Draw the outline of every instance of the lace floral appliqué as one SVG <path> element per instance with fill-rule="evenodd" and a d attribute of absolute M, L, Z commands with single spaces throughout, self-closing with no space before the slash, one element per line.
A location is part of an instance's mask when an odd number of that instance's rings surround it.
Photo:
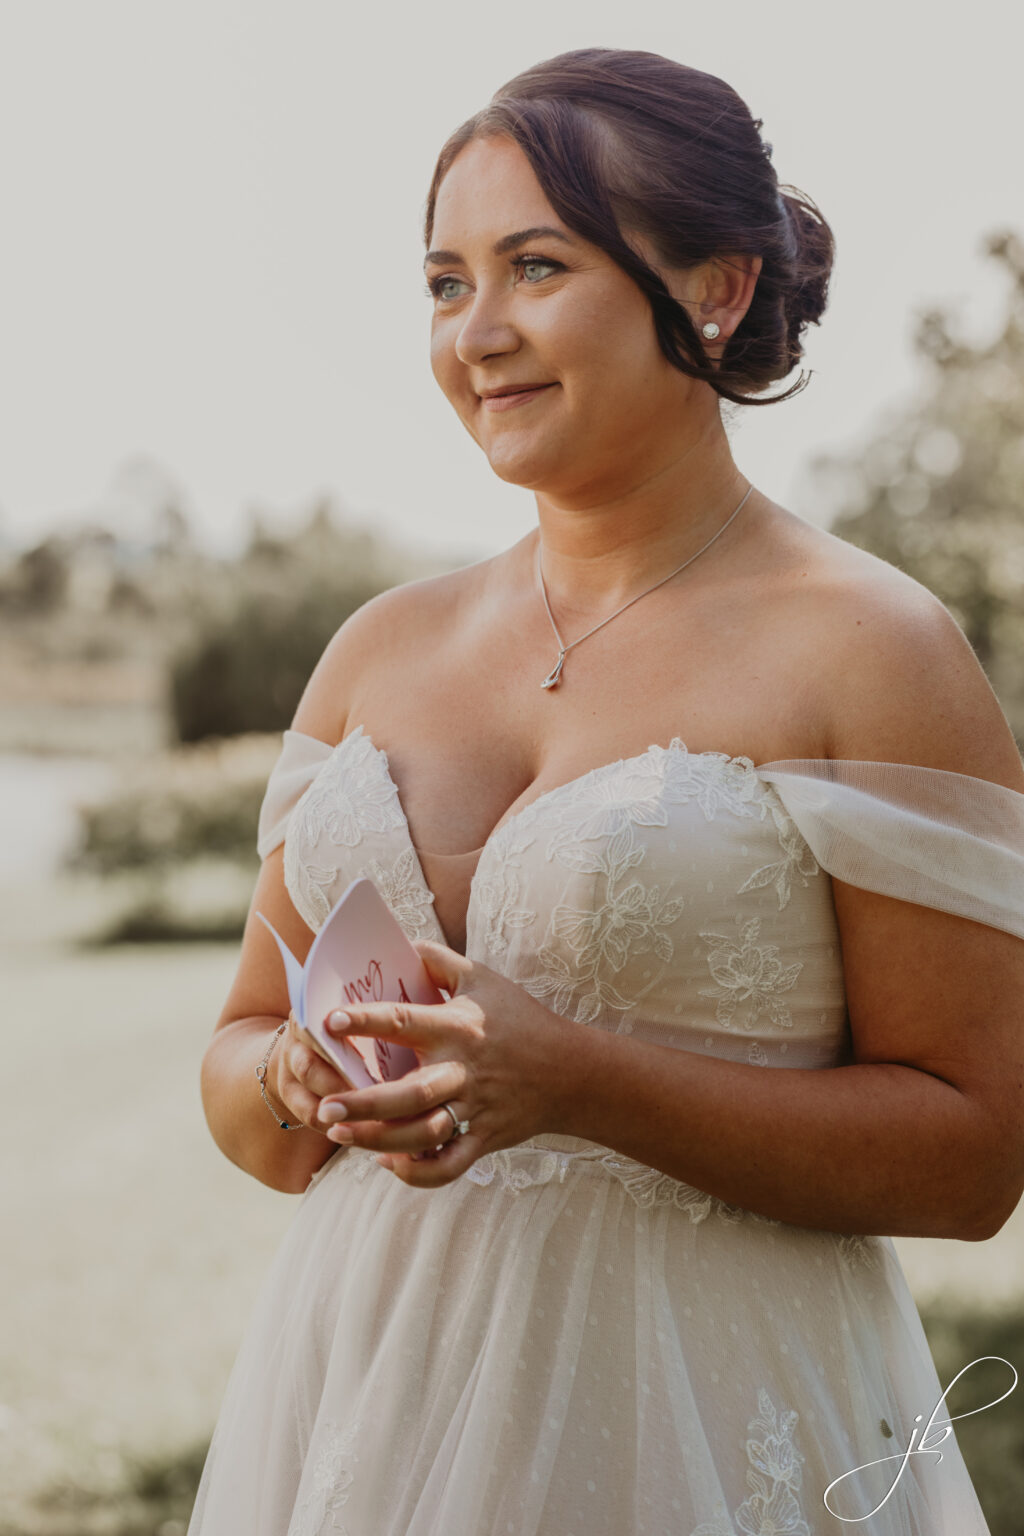
<path fill-rule="evenodd" d="M 548 933 L 568 950 L 571 960 L 548 943 L 538 951 L 539 971 L 522 983 L 535 998 L 550 998 L 553 1010 L 580 1023 L 591 1023 L 605 1007 L 624 1011 L 634 1006 L 643 992 L 625 998 L 608 978 L 621 972 L 632 957 L 652 952 L 665 965 L 673 956 L 673 942 L 667 931 L 679 918 L 684 907 L 681 899 L 664 900 L 659 885 L 645 885 L 639 877 L 626 878 L 645 858 L 646 846 L 638 842 L 629 823 L 608 839 L 595 839 L 593 845 L 566 840 L 560 831 L 549 847 L 549 855 L 577 874 L 596 876 L 604 897 L 582 909 L 561 903 L 551 912 Z"/>
<path fill-rule="evenodd" d="M 288 1536 L 349 1536 L 339 1514 L 349 1498 L 349 1491 L 355 1475 L 352 1466 L 358 1459 L 353 1452 L 353 1445 L 360 1426 L 359 1420 L 340 1426 L 335 1420 L 328 1420 L 322 1426 L 310 1451 L 311 1463 L 310 1486 L 294 1513 L 288 1529 Z"/>
<path fill-rule="evenodd" d="M 501 845 L 489 851 L 496 855 L 497 868 L 493 874 L 475 879 L 473 883 L 474 901 L 486 920 L 484 942 L 489 952 L 497 958 L 504 956 L 509 948 L 508 930 L 522 930 L 536 920 L 537 912 L 522 904 L 522 855 L 535 841 L 534 837 L 514 832 L 510 823 L 494 842 Z"/>
<path fill-rule="evenodd" d="M 382 772 L 381 754 L 357 727 L 334 751 L 301 801 L 297 813 L 298 824 L 315 838 L 324 832 L 333 845 L 351 847 L 358 845 L 366 832 L 381 833 L 404 826 L 404 815 L 399 804 L 397 789 L 387 773 Z"/>
<path fill-rule="evenodd" d="M 757 943 L 760 927 L 760 918 L 745 918 L 738 913 L 739 940 L 714 932 L 702 931 L 700 937 L 712 947 L 708 957 L 708 965 L 716 986 L 700 989 L 700 995 L 716 999 L 716 1018 L 727 1029 L 737 1022 L 749 1030 L 764 1011 L 775 1026 L 786 1028 L 792 1026 L 790 1010 L 777 994 L 792 989 L 803 967 L 802 961 L 786 966 L 780 958 L 778 945 Z"/>
<path fill-rule="evenodd" d="M 742 890 L 773 885 L 785 906 L 795 873 L 812 873 L 807 846 L 771 791 L 758 777 L 751 759 L 719 753 L 691 754 L 677 737 L 668 748 L 653 746 L 642 756 L 595 770 L 574 784 L 565 804 L 552 805 L 553 792 L 535 802 L 538 813 L 555 822 L 546 843 L 546 858 L 583 877 L 584 903 L 563 902 L 552 909 L 544 942 L 535 952 L 535 970 L 520 983 L 555 1012 L 581 1023 L 593 1023 L 603 1010 L 628 1011 L 655 989 L 674 953 L 673 932 L 684 912 L 684 900 L 642 877 L 650 839 L 636 835 L 644 829 L 668 826 L 670 805 L 696 803 L 708 823 L 721 815 L 765 821 L 770 809 L 784 858 L 755 871 Z M 794 985 L 802 965 L 783 969 L 775 946 L 756 946 L 748 936 L 740 945 L 715 934 L 718 947 L 711 961 L 719 1019 L 728 1028 L 742 1004 L 746 1028 L 766 1009 L 777 1024 L 791 1024 L 789 1010 L 773 995 Z M 514 911 L 516 923 L 537 916 L 522 901 L 517 859 L 513 858 L 480 890 L 492 919 L 487 941 L 495 954 Z M 645 983 L 638 991 L 630 962 L 651 953 L 662 967 L 644 972 Z"/>
<path fill-rule="evenodd" d="M 430 916 L 433 905 L 433 893 L 425 886 L 414 851 L 408 847 L 388 868 L 375 859 L 366 864 L 363 873 L 370 878 L 408 936 L 421 937 L 430 931 Z"/>
<path fill-rule="evenodd" d="M 863 1234 L 843 1234 L 837 1236 L 837 1250 L 841 1259 L 848 1269 L 854 1269 L 862 1266 L 869 1270 L 877 1270 L 882 1266 L 880 1241 L 876 1236 Z"/>
<path fill-rule="evenodd" d="M 734 1512 L 732 1525 L 724 1520 L 703 1523 L 692 1532 L 692 1536 L 734 1536 L 734 1531 L 746 1536 L 812 1536 L 811 1529 L 802 1515 L 799 1498 L 804 1458 L 793 1445 L 793 1431 L 800 1415 L 793 1410 L 777 1411 L 766 1390 L 762 1388 L 758 1394 L 759 1411 L 748 1423 L 751 1438 L 745 1442 L 749 1464 L 745 1480 L 753 1492 Z"/>
<path fill-rule="evenodd" d="M 313 848 L 320 857 L 334 849 L 356 849 L 370 833 L 378 839 L 407 827 L 396 787 L 390 777 L 384 757 L 358 727 L 338 745 L 297 804 L 289 826 L 284 855 L 284 879 L 297 910 L 312 918 L 315 929 L 323 925 L 332 907 L 341 860 L 331 858 L 324 865 L 309 858 Z M 434 899 L 423 881 L 414 852 L 410 844 L 386 867 L 376 860 L 362 871 L 372 878 L 410 936 L 418 936 L 431 926 L 425 911 Z"/>
<path fill-rule="evenodd" d="M 563 845 L 575 846 L 578 842 L 612 838 L 635 827 L 667 826 L 667 815 L 662 797 L 662 777 L 647 753 L 635 759 L 625 760 L 596 769 L 571 784 L 568 819 L 554 831 L 548 846 L 548 859 L 556 856 Z M 536 804 L 540 807 L 545 800 L 542 796 Z"/>
<path fill-rule="evenodd" d="M 523 1142 L 516 1147 L 484 1154 L 466 1171 L 464 1178 L 485 1187 L 497 1182 L 498 1186 L 513 1193 L 558 1180 L 563 1183 L 570 1169 L 587 1165 L 610 1176 L 620 1183 L 635 1203 L 644 1208 L 671 1205 L 686 1212 L 694 1225 L 714 1214 L 731 1223 L 746 1218 L 779 1225 L 774 1218 L 764 1217 L 724 1201 L 637 1160 L 599 1146 L 584 1148 L 577 1152 L 558 1151 Z"/>
<path fill-rule="evenodd" d="M 740 894 L 770 886 L 776 891 L 780 910 L 785 908 L 790 900 L 793 881 L 797 876 L 805 888 L 808 884 L 808 878 L 821 872 L 818 862 L 793 820 L 781 805 L 771 805 L 771 814 L 777 830 L 783 855 L 780 860 L 767 864 L 752 873 L 740 888 Z"/>
<path fill-rule="evenodd" d="M 707 822 L 713 820 L 719 811 L 724 810 L 736 816 L 764 819 L 769 801 L 764 786 L 754 770 L 753 760 L 744 756 L 731 758 L 725 753 L 690 753 L 678 737 L 673 739 L 669 749 L 651 747 L 648 754 L 652 763 L 658 766 L 663 782 L 664 799 L 674 803 L 686 803 L 695 799 Z"/>

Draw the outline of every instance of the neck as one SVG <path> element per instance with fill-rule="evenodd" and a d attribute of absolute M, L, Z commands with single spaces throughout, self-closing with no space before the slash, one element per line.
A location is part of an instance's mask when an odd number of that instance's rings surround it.
<path fill-rule="evenodd" d="M 585 615 L 616 607 L 702 549 L 734 512 L 750 485 L 734 463 L 721 423 L 718 432 L 687 445 L 648 475 L 570 499 L 537 492 L 538 533 L 529 540 L 533 555 L 539 540 L 544 580 L 553 602 L 558 598 L 562 611 Z"/>

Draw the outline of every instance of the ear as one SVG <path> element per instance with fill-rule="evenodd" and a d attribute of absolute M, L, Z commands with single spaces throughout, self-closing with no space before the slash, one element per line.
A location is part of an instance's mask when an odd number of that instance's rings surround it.
<path fill-rule="evenodd" d="M 631 230 L 627 237 L 644 260 L 658 272 L 672 296 L 688 311 L 698 332 L 706 322 L 713 321 L 719 325 L 719 336 L 712 341 L 702 339 L 709 354 L 716 358 L 741 322 L 751 302 L 763 263 L 762 257 L 746 253 L 723 253 L 691 268 L 666 267 L 655 255 L 652 240 Z"/>
<path fill-rule="evenodd" d="M 763 264 L 762 258 L 748 253 L 728 253 L 713 258 L 701 269 L 706 275 L 698 305 L 698 316 L 695 320 L 698 330 L 710 320 L 719 325 L 719 336 L 708 347 L 709 352 L 715 353 L 722 348 L 740 324 L 750 305 Z"/>

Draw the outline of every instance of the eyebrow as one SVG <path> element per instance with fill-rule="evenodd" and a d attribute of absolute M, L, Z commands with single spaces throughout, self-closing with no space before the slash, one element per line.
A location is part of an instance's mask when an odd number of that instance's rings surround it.
<path fill-rule="evenodd" d="M 538 237 L 553 237 L 570 245 L 574 243 L 571 238 L 558 229 L 548 226 L 535 226 L 505 236 L 493 245 L 493 254 L 499 256 Z M 451 250 L 439 249 L 428 252 L 424 259 L 424 266 L 433 263 L 437 264 L 450 262 L 457 263 L 464 263 L 464 258 L 458 253 Z"/>

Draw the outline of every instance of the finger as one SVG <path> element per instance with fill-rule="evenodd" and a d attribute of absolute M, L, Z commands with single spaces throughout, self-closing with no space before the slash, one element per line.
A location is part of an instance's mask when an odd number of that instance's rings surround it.
<path fill-rule="evenodd" d="M 279 1041 L 275 1039 L 276 1049 L 271 1049 L 264 1081 L 265 1096 L 269 1093 L 270 1105 L 276 1118 L 282 1118 L 291 1125 L 300 1124 L 313 1128 L 316 1112 L 320 1101 L 319 1097 L 309 1092 L 296 1078 L 289 1065 L 286 1044 L 291 1033 L 290 1027 Z M 317 1126 L 321 1132 L 326 1128 Z"/>
<path fill-rule="evenodd" d="M 432 940 L 414 939 L 412 944 L 419 954 L 429 978 L 437 986 L 442 987 L 452 995 L 466 986 L 473 970 L 473 962 L 450 947 Z"/>
<path fill-rule="evenodd" d="M 334 1119 L 324 1119 L 323 1108 L 324 1101 L 319 1095 L 307 1089 L 297 1080 L 292 1080 L 278 1100 L 288 1108 L 287 1118 L 291 1121 L 299 1120 L 308 1127 L 323 1135 L 332 1130 L 348 1130 L 348 1120 L 339 1125 Z M 349 1134 L 332 1138 L 338 1144 L 348 1144 L 362 1139 L 358 1136 Z M 374 1128 L 377 1122 L 364 1122 L 363 1131 Z"/>
<path fill-rule="evenodd" d="M 279 1101 L 293 1105 L 293 1114 L 300 1109 L 302 1122 L 323 1134 L 331 1122 L 323 1120 L 320 1110 L 324 1094 L 351 1091 L 353 1085 L 309 1046 L 299 1043 L 282 1053 L 276 1076 L 276 1090 Z"/>
<path fill-rule="evenodd" d="M 445 1061 L 415 1069 L 402 1077 L 369 1087 L 331 1095 L 323 1107 L 324 1118 L 348 1122 L 367 1120 L 387 1120 L 410 1117 L 428 1112 L 438 1107 L 445 1100 L 462 1093 L 465 1086 L 465 1069 L 459 1062 Z"/>
<path fill-rule="evenodd" d="M 415 1158 L 409 1154 L 400 1153 L 386 1154 L 387 1161 L 383 1164 L 407 1185 L 422 1188 L 435 1188 L 453 1182 L 469 1169 L 480 1154 L 483 1145 L 471 1133 L 452 1138 L 434 1157 Z"/>
<path fill-rule="evenodd" d="M 344 1011 L 334 1010 L 324 1019 L 325 1027 L 331 1035 L 341 1038 L 352 1035 L 396 1040 L 410 1047 L 428 1048 L 443 1038 L 442 1027 L 450 1031 L 452 1023 L 451 1014 L 441 1014 L 449 1005 L 382 1001 L 349 1006 Z"/>
<path fill-rule="evenodd" d="M 295 1080 L 319 1099 L 326 1095 L 334 1095 L 351 1091 L 354 1086 L 338 1069 L 327 1061 L 312 1045 L 300 1041 L 289 1048 L 284 1054 L 284 1070 Z"/>
<path fill-rule="evenodd" d="M 339 1070 L 336 1063 L 329 1055 L 324 1043 L 303 1025 L 294 1020 L 294 1033 L 290 1030 L 286 1038 L 290 1044 L 306 1048 L 335 1070 Z"/>
<path fill-rule="evenodd" d="M 279 1079 L 276 1100 L 281 1106 L 286 1119 L 291 1126 L 298 1122 L 323 1134 L 327 1128 L 318 1121 L 317 1117 L 320 1101 L 318 1097 L 306 1089 L 294 1077 L 286 1080 Z"/>
<path fill-rule="evenodd" d="M 359 1121 L 330 1126 L 327 1132 L 328 1139 L 342 1145 L 354 1144 L 369 1150 L 390 1153 L 416 1153 L 431 1152 L 452 1140 L 453 1126 L 451 1115 L 443 1108 L 437 1107 L 429 1113 L 405 1120 Z"/>

